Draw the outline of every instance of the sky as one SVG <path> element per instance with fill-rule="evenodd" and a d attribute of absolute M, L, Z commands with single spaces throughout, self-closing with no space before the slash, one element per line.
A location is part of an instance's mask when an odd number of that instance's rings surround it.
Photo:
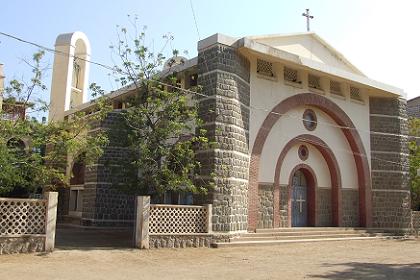
<path fill-rule="evenodd" d="M 420 8 L 420 1 L 412 0 L 386 1 L 364 0 L 341 1 L 323 0 L 314 1 L 252 0 L 156 0 L 152 1 L 138 0 L 75 0 L 71 1 L 55 0 L 16 0 L 2 2 L 0 12 L 0 31 L 53 49 L 55 40 L 59 34 L 82 30 L 88 37 L 92 48 L 91 60 L 110 66 L 114 65 L 109 46 L 117 41 L 116 37 L 117 25 L 130 27 L 130 22 L 126 15 L 138 15 L 138 26 L 146 25 L 149 42 L 155 46 L 162 46 L 163 42 L 162 35 L 170 33 L 174 38 L 172 45 L 164 50 L 169 53 L 171 48 L 188 51 L 190 59 L 197 54 L 197 41 L 218 32 L 234 37 L 269 34 L 301 32 L 306 31 L 306 19 L 301 15 L 308 7 L 315 18 L 311 21 L 311 29 L 328 42 L 370 78 L 401 88 L 406 92 L 409 99 L 420 95 L 420 43 L 418 15 Z M 30 78 L 29 68 L 22 60 L 29 59 L 38 48 L 0 35 L 0 63 L 4 63 L 4 69 L 7 81 L 14 78 L 26 80 Z M 108 70 L 91 64 L 89 82 L 95 82 L 108 91 L 119 88 Z M 47 52 L 43 63 L 51 67 L 53 63 L 53 55 Z M 51 69 L 44 74 L 44 80 L 48 88 L 51 82 Z"/>

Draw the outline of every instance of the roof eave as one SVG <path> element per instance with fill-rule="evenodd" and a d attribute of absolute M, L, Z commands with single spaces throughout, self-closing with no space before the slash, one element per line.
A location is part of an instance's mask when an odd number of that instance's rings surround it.
<path fill-rule="evenodd" d="M 368 77 L 356 74 L 331 66 L 306 58 L 263 44 L 247 37 L 244 37 L 236 42 L 239 48 L 244 48 L 266 55 L 274 57 L 278 59 L 287 61 L 303 67 L 310 68 L 324 73 L 330 75 L 335 76 L 349 80 L 375 88 L 381 90 L 388 92 L 406 99 L 406 93 L 402 89 L 376 81 L 368 78 Z"/>

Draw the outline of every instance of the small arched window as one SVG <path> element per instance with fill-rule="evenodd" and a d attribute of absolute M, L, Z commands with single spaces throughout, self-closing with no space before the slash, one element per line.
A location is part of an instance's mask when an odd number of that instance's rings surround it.
<path fill-rule="evenodd" d="M 11 150 L 15 152 L 24 152 L 26 147 L 25 143 L 21 139 L 15 138 L 11 138 L 7 143 L 7 147 Z"/>

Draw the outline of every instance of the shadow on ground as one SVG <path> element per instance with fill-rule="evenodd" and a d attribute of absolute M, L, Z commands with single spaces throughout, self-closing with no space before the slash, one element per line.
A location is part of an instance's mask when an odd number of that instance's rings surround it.
<path fill-rule="evenodd" d="M 309 275 L 312 277 L 323 279 L 344 280 L 342 279 L 351 280 L 361 279 L 366 280 L 382 280 L 386 279 L 399 280 L 397 279 L 406 280 L 416 280 L 420 279 L 420 263 L 400 264 L 392 264 L 370 263 L 348 262 L 350 263 L 330 264 L 325 264 L 323 265 L 331 271 L 321 275 Z"/>
<path fill-rule="evenodd" d="M 56 239 L 55 248 L 62 250 L 107 250 L 116 249 L 133 248 L 133 232 L 131 228 L 115 230 L 89 229 L 59 225 L 56 231 Z"/>

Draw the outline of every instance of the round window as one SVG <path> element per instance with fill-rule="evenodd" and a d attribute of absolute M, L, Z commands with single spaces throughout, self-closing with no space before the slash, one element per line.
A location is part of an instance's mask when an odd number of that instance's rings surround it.
<path fill-rule="evenodd" d="M 298 154 L 300 159 L 304 161 L 308 158 L 309 154 L 308 148 L 304 145 L 301 145 L 298 150 Z"/>
<path fill-rule="evenodd" d="M 311 131 L 315 130 L 315 129 L 317 125 L 317 119 L 314 111 L 310 109 L 306 109 L 303 115 L 303 123 L 306 129 Z"/>

